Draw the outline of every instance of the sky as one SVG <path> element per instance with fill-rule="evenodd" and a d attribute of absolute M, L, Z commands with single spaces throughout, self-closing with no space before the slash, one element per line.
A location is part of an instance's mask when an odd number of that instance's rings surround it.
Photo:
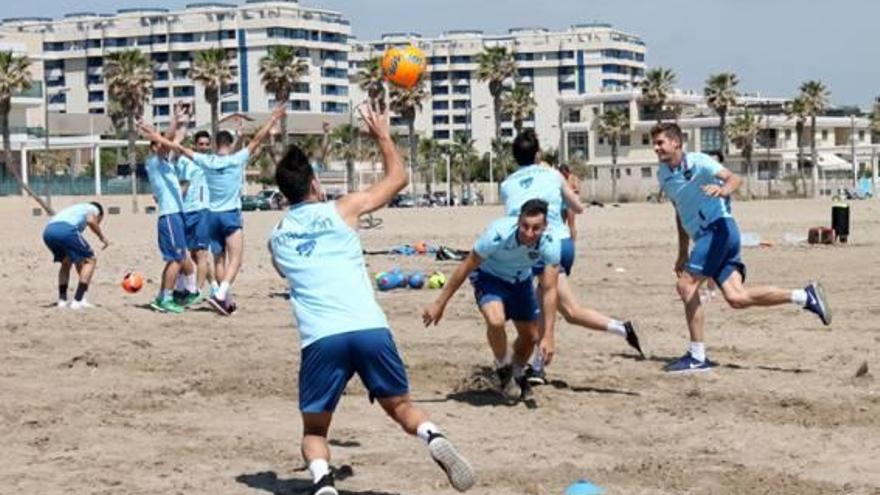
<path fill-rule="evenodd" d="M 564 29 L 572 24 L 595 21 L 609 22 L 622 31 L 641 36 L 648 46 L 646 61 L 649 67 L 664 66 L 675 70 L 680 88 L 701 91 L 709 74 L 730 70 L 739 76 L 741 90 L 776 97 L 793 96 L 802 82 L 812 79 L 821 80 L 830 89 L 832 103 L 843 105 L 857 104 L 867 109 L 880 93 L 880 45 L 875 41 L 880 27 L 880 0 L 836 0 L 822 3 L 803 0 L 371 0 L 300 0 L 302 5 L 340 11 L 352 22 L 353 35 L 361 39 L 377 39 L 383 32 L 414 31 L 430 38 L 450 29 L 478 29 L 490 33 L 502 33 L 511 27 L 538 26 L 553 30 Z M 1 17 L 38 16 L 60 17 L 74 8 L 65 0 L 1 0 Z M 77 4 L 75 10 L 111 12 L 121 8 L 140 6 L 180 8 L 192 0 L 86 0 Z M 244 0 L 227 0 L 237 4 Z"/>

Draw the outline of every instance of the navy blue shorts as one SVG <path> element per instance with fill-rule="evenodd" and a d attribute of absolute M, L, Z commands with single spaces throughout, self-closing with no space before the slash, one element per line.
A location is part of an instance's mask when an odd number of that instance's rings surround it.
<path fill-rule="evenodd" d="M 209 235 L 211 251 L 215 254 L 221 253 L 225 251 L 225 243 L 227 238 L 236 232 L 242 229 L 242 214 L 240 209 L 217 212 L 211 211 L 209 215 Z"/>
<path fill-rule="evenodd" d="M 62 222 L 51 222 L 45 228 L 43 234 L 43 239 L 46 246 L 52 251 L 54 262 L 61 262 L 67 257 L 73 264 L 95 256 L 91 248 L 82 236 L 81 233 L 75 226 Z"/>
<path fill-rule="evenodd" d="M 350 379 L 356 372 L 369 393 L 370 400 L 401 396 L 409 393 L 409 386 L 405 368 L 396 347 L 390 329 L 380 328 L 347 332 L 322 338 L 310 344 L 302 350 L 299 375 L 299 396 L 300 410 L 305 413 L 321 413 L 334 411 Z"/>
<path fill-rule="evenodd" d="M 516 321 L 536 321 L 539 313 L 539 306 L 531 279 L 515 283 L 511 283 L 478 269 L 473 272 L 469 278 L 474 288 L 474 292 L 477 304 L 481 307 L 490 302 L 499 301 L 503 304 L 506 319 Z"/>
<path fill-rule="evenodd" d="M 202 210 L 194 211 L 184 213 L 185 235 L 187 248 L 191 251 L 203 250 L 208 248 L 210 244 L 210 216 L 210 212 L 207 208 Z"/>
<path fill-rule="evenodd" d="M 573 239 L 570 237 L 560 240 L 561 253 L 560 254 L 560 265 L 565 275 L 570 275 L 575 259 L 575 248 Z M 532 269 L 533 275 L 538 276 L 542 274 L 545 266 L 543 261 L 539 261 Z"/>
<path fill-rule="evenodd" d="M 740 235 L 738 227 L 733 218 L 722 218 L 715 221 L 704 229 L 707 233 L 695 240 L 686 268 L 687 271 L 695 275 L 713 279 L 719 287 L 727 280 L 734 271 L 740 272 L 744 281 L 746 269 L 740 254 Z"/>
<path fill-rule="evenodd" d="M 176 261 L 181 261 L 185 258 L 186 250 L 186 241 L 183 215 L 180 213 L 161 215 L 158 219 L 158 244 L 163 260 L 167 262 Z"/>

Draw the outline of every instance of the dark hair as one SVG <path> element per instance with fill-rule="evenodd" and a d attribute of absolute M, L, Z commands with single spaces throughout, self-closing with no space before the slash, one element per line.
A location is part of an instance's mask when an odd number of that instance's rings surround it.
<path fill-rule="evenodd" d="M 570 166 L 566 164 L 560 164 L 558 167 L 559 172 L 565 177 L 568 178 L 568 177 L 571 173 L 572 172 Z"/>
<path fill-rule="evenodd" d="M 209 139 L 209 141 L 211 137 L 209 132 L 204 130 L 203 130 L 196 132 L 193 137 L 193 141 L 196 142 L 200 139 L 205 138 Z"/>
<path fill-rule="evenodd" d="M 522 206 L 520 212 L 520 217 L 532 217 L 540 214 L 546 218 L 548 211 L 548 203 L 541 199 L 536 198 L 526 201 Z"/>
<path fill-rule="evenodd" d="M 281 191 L 291 205 L 301 202 L 309 193 L 311 181 L 314 176 L 314 172 L 310 163 L 307 155 L 302 149 L 295 145 L 291 145 L 277 167 L 275 178 L 276 183 Z"/>
<path fill-rule="evenodd" d="M 650 134 L 652 139 L 662 133 L 668 138 L 676 140 L 680 143 L 684 142 L 682 131 L 678 124 L 672 123 L 658 123 L 651 129 Z"/>
<path fill-rule="evenodd" d="M 104 209 L 102 205 L 100 203 L 96 202 L 90 202 L 90 204 L 98 209 L 99 215 L 101 217 L 105 216 L 104 215 Z"/>
<path fill-rule="evenodd" d="M 235 140 L 233 136 L 229 131 L 224 130 L 218 132 L 216 136 L 216 143 L 218 147 L 225 146 L 232 146 Z"/>
<path fill-rule="evenodd" d="M 526 165 L 530 165 L 535 163 L 536 156 L 540 149 L 539 139 L 533 129 L 526 129 L 518 134 L 514 140 L 512 145 L 514 157 L 518 165 L 522 166 Z"/>

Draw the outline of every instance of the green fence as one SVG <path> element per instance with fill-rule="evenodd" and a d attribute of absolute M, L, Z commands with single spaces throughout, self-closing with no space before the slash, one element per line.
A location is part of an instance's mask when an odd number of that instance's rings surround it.
<path fill-rule="evenodd" d="M 82 176 L 77 177 L 63 176 L 56 176 L 51 183 L 51 194 L 59 196 L 95 196 L 95 178 Z M 126 195 L 131 194 L 131 179 L 127 177 L 109 178 L 101 178 L 102 195 Z M 9 177 L 0 179 L 0 196 L 21 195 L 21 190 L 17 183 Z M 48 180 L 43 176 L 31 176 L 28 181 L 31 188 L 36 194 L 46 195 Z M 138 178 L 138 194 L 153 194 L 148 180 Z"/>

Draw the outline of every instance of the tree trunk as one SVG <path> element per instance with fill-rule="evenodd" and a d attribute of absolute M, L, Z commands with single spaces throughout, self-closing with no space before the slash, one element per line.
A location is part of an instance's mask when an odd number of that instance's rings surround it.
<path fill-rule="evenodd" d="M 726 121 L 727 113 L 726 109 L 722 109 L 724 110 L 719 111 L 720 125 L 720 132 L 721 146 L 720 150 L 722 155 L 726 160 L 729 151 L 727 144 Z"/>
<path fill-rule="evenodd" d="M 219 113 L 218 109 L 219 103 L 215 97 L 209 100 L 211 116 L 211 134 L 215 144 L 216 140 L 219 130 Z"/>
<path fill-rule="evenodd" d="M 523 120 L 519 118 L 514 120 L 514 125 L 516 132 L 517 137 L 522 131 L 523 125 Z"/>
<path fill-rule="evenodd" d="M 501 136 L 501 88 L 500 83 L 498 90 L 492 92 L 493 102 L 494 121 L 495 129 L 495 138 L 500 144 Z"/>
<path fill-rule="evenodd" d="M 15 166 L 11 164 L 11 139 L 9 125 L 9 113 L 11 109 L 11 103 L 0 104 L 0 132 L 2 132 L 3 148 L 3 159 L 5 168 L 12 176 L 22 190 L 36 201 L 41 208 L 50 216 L 54 216 L 54 210 L 25 183 Z"/>
<path fill-rule="evenodd" d="M 819 197 L 819 189 L 818 185 L 819 179 L 819 172 L 816 139 L 816 116 L 814 113 L 811 117 L 811 149 L 812 171 L 812 179 L 813 197 Z"/>
<path fill-rule="evenodd" d="M 407 118 L 409 137 L 409 152 L 410 156 L 409 163 L 409 168 L 410 190 L 412 195 L 415 196 L 416 190 L 414 180 L 414 172 L 418 169 L 417 160 L 417 152 L 418 140 L 416 135 L 414 125 L 415 117 L 414 115 Z"/>
<path fill-rule="evenodd" d="M 744 156 L 746 171 L 746 196 L 748 200 L 752 200 L 751 184 L 752 186 L 752 154 L 750 149 L 746 148 L 744 151 Z"/>
<path fill-rule="evenodd" d="M 132 192 L 132 212 L 137 213 L 139 209 L 138 204 L 138 192 L 137 169 L 135 145 L 136 140 L 135 123 L 135 117 L 133 113 L 129 112 L 126 117 L 128 136 L 128 144 L 127 148 L 128 154 L 128 161 L 130 165 Z"/>
<path fill-rule="evenodd" d="M 612 202 L 617 203 L 617 162 L 618 158 L 617 156 L 618 152 L 617 147 L 618 149 L 617 139 L 611 141 L 611 151 L 612 165 L 611 169 L 612 187 L 612 191 L 611 198 Z"/>
<path fill-rule="evenodd" d="M 806 180 L 804 172 L 805 163 L 803 153 L 803 123 L 797 123 L 796 128 L 797 154 L 797 173 L 803 189 L 803 196 L 807 198 L 807 193 Z"/>

